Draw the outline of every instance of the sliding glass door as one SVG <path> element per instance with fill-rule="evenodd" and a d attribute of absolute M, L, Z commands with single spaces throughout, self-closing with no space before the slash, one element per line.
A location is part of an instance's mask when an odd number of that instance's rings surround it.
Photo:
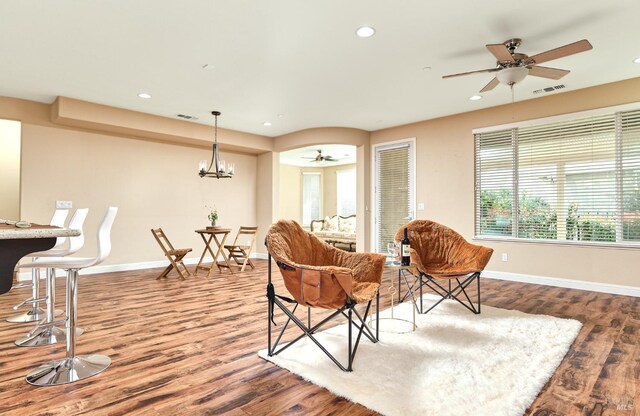
<path fill-rule="evenodd" d="M 374 233 L 373 238 L 375 251 L 380 252 L 386 251 L 387 244 L 393 241 L 396 231 L 414 217 L 415 195 L 415 145 L 413 139 L 374 146 Z"/>

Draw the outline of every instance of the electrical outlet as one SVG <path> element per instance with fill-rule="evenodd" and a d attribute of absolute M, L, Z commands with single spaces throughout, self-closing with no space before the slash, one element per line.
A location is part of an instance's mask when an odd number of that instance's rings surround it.
<path fill-rule="evenodd" d="M 425 204 L 423 203 L 418 203 L 417 206 L 417 210 L 424 210 L 425 208 Z"/>
<path fill-rule="evenodd" d="M 56 208 L 59 209 L 68 209 L 72 208 L 72 201 L 56 201 Z"/>
<path fill-rule="evenodd" d="M 507 262 L 508 260 L 508 254 L 506 253 L 502 253 L 501 258 L 501 259 L 503 262 Z"/>

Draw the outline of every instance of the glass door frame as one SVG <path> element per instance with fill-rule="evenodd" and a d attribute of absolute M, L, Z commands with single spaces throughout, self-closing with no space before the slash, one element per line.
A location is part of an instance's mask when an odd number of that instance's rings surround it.
<path fill-rule="evenodd" d="M 382 248 L 378 249 L 378 230 L 378 220 L 377 216 L 378 210 L 377 185 L 378 184 L 377 169 L 378 155 L 379 151 L 384 150 L 398 148 L 404 146 L 408 146 L 409 152 L 409 182 L 408 186 L 409 192 L 409 218 L 407 222 L 415 218 L 416 212 L 416 137 L 412 137 L 391 141 L 383 142 L 371 145 L 371 199 L 370 203 L 372 208 L 370 227 L 372 231 L 371 236 L 371 252 L 387 252 Z"/>

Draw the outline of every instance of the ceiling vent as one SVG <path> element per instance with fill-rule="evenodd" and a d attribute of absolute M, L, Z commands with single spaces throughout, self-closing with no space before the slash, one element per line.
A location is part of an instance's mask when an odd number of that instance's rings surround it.
<path fill-rule="evenodd" d="M 536 90 L 533 91 L 533 94 L 543 94 L 552 92 L 566 88 L 564 84 L 560 84 L 552 87 L 547 87 L 542 89 Z"/>
<path fill-rule="evenodd" d="M 193 116 L 182 114 L 177 114 L 177 117 L 188 120 L 196 120 L 199 119 L 195 116 Z"/>

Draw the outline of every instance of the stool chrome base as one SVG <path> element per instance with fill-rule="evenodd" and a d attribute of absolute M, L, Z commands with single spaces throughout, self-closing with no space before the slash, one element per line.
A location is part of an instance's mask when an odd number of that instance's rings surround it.
<path fill-rule="evenodd" d="M 44 364 L 30 372 L 26 377 L 26 381 L 30 384 L 38 386 L 50 386 L 61 385 L 74 382 L 85 379 L 98 374 L 108 368 L 112 360 L 108 356 L 94 354 L 86 356 L 77 356 L 54 361 Z"/>
<path fill-rule="evenodd" d="M 15 341 L 15 345 L 22 347 L 34 347 L 51 345 L 66 340 L 66 329 L 60 328 L 54 326 L 35 330 L 38 332 L 31 333 L 25 337 L 19 339 Z M 76 336 L 81 336 L 85 330 L 81 328 L 76 328 Z"/>
<path fill-rule="evenodd" d="M 38 309 L 36 314 L 34 314 L 32 309 L 28 311 L 20 314 L 14 315 L 6 319 L 7 322 L 14 323 L 27 323 L 39 321 L 45 317 L 46 313 L 43 309 L 39 308 Z M 59 309 L 55 309 L 55 317 L 60 315 L 64 312 Z"/>

